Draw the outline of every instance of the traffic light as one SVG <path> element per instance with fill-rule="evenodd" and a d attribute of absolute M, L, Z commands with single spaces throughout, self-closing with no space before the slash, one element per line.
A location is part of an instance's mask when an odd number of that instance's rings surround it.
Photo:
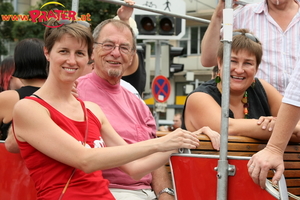
<path fill-rule="evenodd" d="M 175 73 L 180 72 L 184 70 L 184 64 L 173 63 L 174 57 L 181 56 L 184 54 L 184 48 L 182 47 L 170 47 L 169 56 L 170 73 Z"/>
<path fill-rule="evenodd" d="M 142 43 L 137 43 L 136 49 L 138 54 L 141 54 L 143 56 L 143 60 L 145 58 L 146 54 L 146 44 Z"/>
<path fill-rule="evenodd" d="M 158 15 L 158 20 L 159 24 L 158 29 L 158 34 L 161 35 L 174 35 L 175 33 L 175 21 L 174 23 L 175 18 L 174 17 L 170 17 L 161 15 L 159 17 Z"/>
<path fill-rule="evenodd" d="M 179 35 L 182 31 L 182 19 L 179 18 L 162 15 L 135 15 L 135 19 L 139 33 L 139 35 L 159 35 L 174 36 Z"/>
<path fill-rule="evenodd" d="M 147 16 L 141 15 L 137 15 L 139 16 L 135 16 L 135 20 L 137 24 L 137 29 L 138 27 L 139 34 L 146 35 L 155 35 L 156 33 L 156 16 L 152 15 Z"/>

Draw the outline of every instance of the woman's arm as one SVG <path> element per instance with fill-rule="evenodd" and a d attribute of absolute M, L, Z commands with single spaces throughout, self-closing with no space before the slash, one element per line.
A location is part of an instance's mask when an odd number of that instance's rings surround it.
<path fill-rule="evenodd" d="M 220 132 L 221 114 L 221 109 L 220 107 L 214 99 L 209 95 L 205 93 L 201 92 L 196 92 L 192 94 L 187 98 L 184 121 L 185 119 L 185 125 L 188 131 L 195 131 L 203 127 L 203 126 L 207 126 L 211 128 L 211 129 L 215 131 Z"/>
<path fill-rule="evenodd" d="M 275 88 L 270 84 L 264 80 L 260 79 L 259 79 L 263 86 L 266 92 L 272 116 L 273 117 L 262 117 L 258 120 L 258 124 L 263 128 L 265 127 L 267 130 L 272 131 L 274 130 L 274 127 L 275 125 L 278 121 L 276 117 L 277 117 L 279 110 L 280 107 L 282 103 L 282 100 L 283 96 L 278 92 L 276 88 Z M 295 142 L 299 142 L 300 140 L 296 135 L 299 133 L 300 125 L 300 121 L 299 121 L 293 132 L 294 133 L 291 138 L 290 141 Z"/>
<path fill-rule="evenodd" d="M 14 110 L 14 114 L 15 132 L 18 140 L 27 142 L 44 154 L 56 160 L 65 164 L 82 170 L 88 173 L 98 170 L 113 168 L 146 156 L 159 151 L 165 152 L 180 148 L 195 148 L 199 143 L 197 137 L 185 131 L 179 130 L 171 136 L 160 139 L 155 139 L 129 145 L 113 130 L 106 120 L 103 113 L 98 114 L 103 125 L 103 137 L 108 146 L 117 145 L 122 145 L 120 146 L 102 148 L 86 148 L 70 135 L 64 131 L 56 124 L 51 119 L 47 109 L 32 100 L 25 99 L 18 102 Z M 167 161 L 163 152 L 157 155 L 157 161 L 162 163 L 162 160 Z M 153 163 L 153 166 L 157 168 L 159 164 Z M 141 170 L 135 173 L 141 175 Z M 150 166 L 146 170 L 150 170 Z"/>
<path fill-rule="evenodd" d="M 218 48 L 220 44 L 220 32 L 221 26 L 223 19 L 223 11 L 225 3 L 223 1 L 219 1 L 219 2 L 212 16 L 211 21 L 209 25 L 201 42 L 201 62 L 204 67 L 209 67 L 217 65 L 217 54 Z"/>
<path fill-rule="evenodd" d="M 208 126 L 215 131 L 220 132 L 221 120 L 221 108 L 219 104 L 209 95 L 205 93 L 201 92 L 198 92 L 191 94 L 187 100 L 186 108 L 185 113 L 185 123 L 188 131 L 194 131 L 204 126 Z M 237 119 L 229 118 L 229 122 L 228 133 L 230 135 L 243 136 L 255 138 L 255 139 L 268 140 L 272 132 L 267 129 L 262 129 L 260 125 L 257 124 L 258 120 L 256 119 Z"/>
<path fill-rule="evenodd" d="M 114 157 L 119 156 L 119 159 L 114 159 L 109 161 L 110 166 L 108 168 L 119 166 L 125 172 L 131 176 L 135 179 L 139 179 L 161 166 L 165 164 L 168 160 L 171 153 L 176 153 L 180 146 L 187 146 L 183 148 L 195 148 L 199 143 L 199 139 L 195 136 L 200 133 L 196 133 L 193 137 L 190 132 L 181 129 L 177 129 L 164 137 L 152 139 L 128 145 L 115 131 L 99 107 L 95 104 L 90 102 L 86 102 L 87 107 L 99 118 L 102 124 L 101 133 L 104 141 L 108 148 L 115 149 L 117 155 L 113 156 L 113 152 L 109 154 L 110 157 Z M 143 155 L 138 157 L 140 159 L 134 158 L 135 155 L 141 153 L 144 152 Z M 126 158 L 129 159 L 131 155 L 132 158 L 129 160 L 133 162 L 128 163 L 128 159 L 126 162 L 121 161 Z M 193 140 L 193 144 L 187 144 L 188 140 Z M 153 146 L 156 149 L 152 150 Z M 132 153 L 128 154 L 130 150 Z"/>
<path fill-rule="evenodd" d="M 268 103 L 270 108 L 271 114 L 272 116 L 276 117 L 278 113 L 282 100 L 283 96 L 277 90 L 277 89 L 267 82 L 265 80 L 259 79 L 266 93 L 268 99 Z"/>
<path fill-rule="evenodd" d="M 13 108 L 15 104 L 19 99 L 18 93 L 16 91 L 12 90 L 8 90 L 0 93 L 0 125 L 1 125 L 3 121 L 10 122 L 12 118 L 12 114 Z"/>
<path fill-rule="evenodd" d="M 5 146 L 7 150 L 8 151 L 12 153 L 19 153 L 20 151 L 20 150 L 17 143 L 12 131 L 12 130 L 11 126 L 8 131 L 8 133 L 7 137 L 5 141 Z"/>

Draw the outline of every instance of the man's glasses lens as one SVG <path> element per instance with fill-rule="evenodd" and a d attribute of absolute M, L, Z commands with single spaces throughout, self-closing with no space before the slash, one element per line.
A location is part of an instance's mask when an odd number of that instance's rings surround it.
<path fill-rule="evenodd" d="M 131 48 L 130 47 L 126 45 L 122 45 L 116 46 L 115 44 L 111 43 L 107 42 L 109 43 L 99 43 L 95 42 L 95 44 L 100 44 L 104 50 L 109 51 L 113 51 L 117 46 L 119 49 L 119 51 L 125 54 L 129 54 L 131 52 Z"/>

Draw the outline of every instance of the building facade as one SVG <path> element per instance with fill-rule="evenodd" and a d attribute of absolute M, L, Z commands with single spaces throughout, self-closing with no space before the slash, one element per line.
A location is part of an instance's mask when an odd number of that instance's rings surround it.
<path fill-rule="evenodd" d="M 203 67 L 200 61 L 201 54 L 201 50 L 200 45 L 205 32 L 208 26 L 208 23 L 200 22 L 193 20 L 186 20 L 186 27 L 185 34 L 182 38 L 177 40 L 170 41 L 168 42 L 174 46 L 181 47 L 185 47 L 186 56 L 174 58 L 174 63 L 180 63 L 184 64 L 184 71 L 176 73 L 171 77 L 169 79 L 171 83 L 172 87 L 172 91 L 170 96 L 167 102 L 167 109 L 166 113 L 160 113 L 160 119 L 172 120 L 175 113 L 177 112 L 181 112 L 187 95 L 199 84 L 200 84 L 211 79 L 212 69 L 213 68 Z M 199 18 L 204 19 L 209 21 L 219 0 L 185 0 L 186 6 L 186 15 Z M 151 75 L 150 80 L 153 80 L 155 73 L 155 56 L 152 56 L 150 64 L 150 69 Z M 150 97 L 145 100 L 145 101 L 150 108 L 155 110 L 154 100 Z M 243 2 L 252 3 L 260 2 L 263 0 L 246 0 Z M 187 79 L 187 72 L 193 74 L 194 80 Z M 176 0 L 169 1 L 172 3 L 176 2 Z M 149 92 L 149 88 L 146 88 L 146 92 Z M 163 67 L 169 67 L 167 66 L 160 66 Z"/>

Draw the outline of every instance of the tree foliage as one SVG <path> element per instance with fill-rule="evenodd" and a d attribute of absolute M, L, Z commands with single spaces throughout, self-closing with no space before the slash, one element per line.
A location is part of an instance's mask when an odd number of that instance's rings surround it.
<path fill-rule="evenodd" d="M 89 12 L 91 21 L 88 22 L 91 23 L 91 29 L 95 28 L 97 24 L 106 19 L 114 17 L 116 14 L 118 7 L 117 5 L 106 3 L 101 2 L 97 0 L 79 0 L 78 16 L 85 15 Z M 45 27 L 41 23 L 23 22 L 15 22 L 13 29 L 13 37 L 16 39 L 21 40 L 25 38 L 32 37 L 37 37 L 41 39 L 43 38 L 43 34 Z M 44 10 L 48 11 L 53 9 L 66 10 L 72 10 L 72 1 L 68 0 L 60 0 L 56 2 L 58 2 L 66 6 L 63 8 L 59 5 L 50 4 L 42 8 Z M 41 6 L 49 1 L 43 0 L 38 3 L 38 5 L 29 10 L 40 10 Z"/>
<path fill-rule="evenodd" d="M 12 34 L 12 30 L 14 23 L 11 21 L 3 21 L 2 16 L 0 19 L 0 55 L 5 55 L 8 53 L 6 48 L 5 47 L 3 42 L 6 41 L 12 41 L 13 39 Z M 8 2 L 6 2 L 0 1 L 0 11 L 1 15 L 3 15 L 14 14 L 14 10 L 12 4 Z"/>
<path fill-rule="evenodd" d="M 17 40 L 21 40 L 27 38 L 38 38 L 43 39 L 44 28 L 46 28 L 41 24 L 37 23 L 27 22 L 23 21 L 25 22 L 15 22 L 13 29 L 13 35 Z"/>

